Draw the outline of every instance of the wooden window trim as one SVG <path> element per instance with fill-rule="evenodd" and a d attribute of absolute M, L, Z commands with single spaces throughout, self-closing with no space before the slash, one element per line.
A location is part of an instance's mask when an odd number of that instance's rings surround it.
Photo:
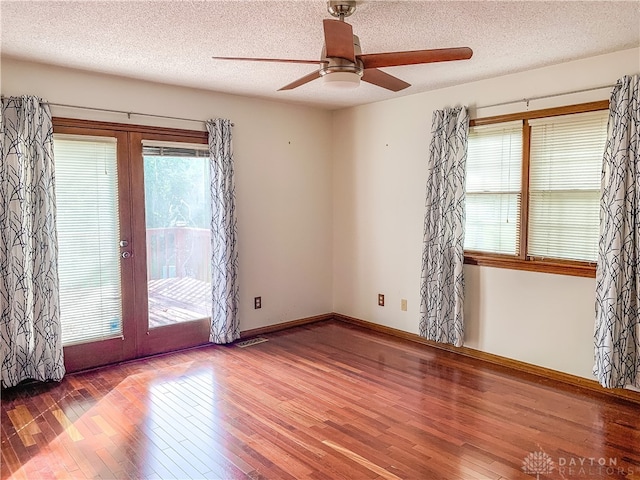
<path fill-rule="evenodd" d="M 518 244 L 519 254 L 519 260 L 526 261 L 526 253 L 528 249 L 529 201 L 529 188 L 530 166 L 531 127 L 527 122 L 523 120 L 522 156 L 521 179 L 520 225 L 519 234 L 520 235 Z"/>
<path fill-rule="evenodd" d="M 609 100 L 602 101 L 598 101 L 560 107 L 528 111 L 524 112 L 487 117 L 470 120 L 470 126 L 477 126 L 521 120 L 526 120 L 564 115 L 576 113 L 585 113 L 609 109 Z"/>
<path fill-rule="evenodd" d="M 566 260 L 548 260 L 528 259 L 524 260 L 516 256 L 506 256 L 495 254 L 488 254 L 481 252 L 475 252 L 465 251 L 464 263 L 470 265 L 502 268 L 535 272 L 568 275 L 582 277 L 595 278 L 596 274 L 596 265 L 592 263 L 570 261 Z"/>
<path fill-rule="evenodd" d="M 474 119 L 470 120 L 470 126 L 477 126 L 521 120 L 523 124 L 523 147 L 520 224 L 519 251 L 518 255 L 505 255 L 474 251 L 465 251 L 464 264 L 493 267 L 536 272 L 558 274 L 582 277 L 595 278 L 596 274 L 596 264 L 592 262 L 586 262 L 557 259 L 546 259 L 532 258 L 527 255 L 529 203 L 529 182 L 531 127 L 525 120 L 548 117 L 605 110 L 609 108 L 609 100 L 604 100 L 573 105 Z"/>
<path fill-rule="evenodd" d="M 108 122 L 77 119 L 62 117 L 54 117 L 52 119 L 54 128 L 64 127 L 71 128 L 116 131 L 131 133 L 143 133 L 145 138 L 150 138 L 151 135 L 156 135 L 163 140 L 171 141 L 170 137 L 174 137 L 183 139 L 187 138 L 194 139 L 194 143 L 208 143 L 208 133 L 205 131 L 201 131 L 132 124 L 128 124 Z"/>

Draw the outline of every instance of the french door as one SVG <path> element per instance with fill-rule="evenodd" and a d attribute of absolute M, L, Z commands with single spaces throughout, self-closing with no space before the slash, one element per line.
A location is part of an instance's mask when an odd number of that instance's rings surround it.
<path fill-rule="evenodd" d="M 195 143 L 189 137 L 154 133 L 131 133 L 130 138 L 131 155 L 133 159 L 132 204 L 138 213 L 134 217 L 134 250 L 141 253 L 135 258 L 135 278 L 139 281 L 134 300 L 137 331 L 140 355 L 150 355 L 208 342 L 211 309 L 210 240 L 210 198 L 208 152 L 207 143 Z"/>
<path fill-rule="evenodd" d="M 60 290 L 60 314 L 67 372 L 197 345 L 208 342 L 211 291 L 209 265 L 210 261 L 208 156 L 205 133 L 54 118 L 54 151 L 56 166 L 56 184 Z"/>

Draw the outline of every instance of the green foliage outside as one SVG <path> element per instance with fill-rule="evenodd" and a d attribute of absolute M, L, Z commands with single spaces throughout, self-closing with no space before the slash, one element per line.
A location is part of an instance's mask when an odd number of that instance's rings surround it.
<path fill-rule="evenodd" d="M 209 183 L 208 158 L 152 156 L 144 156 L 144 169 L 146 216 L 146 228 L 188 227 L 208 229 L 210 221 Z"/>

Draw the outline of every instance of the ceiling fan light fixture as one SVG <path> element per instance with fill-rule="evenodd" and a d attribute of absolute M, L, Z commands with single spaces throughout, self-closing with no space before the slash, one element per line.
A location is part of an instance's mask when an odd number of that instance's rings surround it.
<path fill-rule="evenodd" d="M 355 72 L 332 72 L 326 74 L 322 77 L 324 85 L 325 85 L 331 88 L 340 89 L 353 89 L 358 87 L 362 76 Z"/>
<path fill-rule="evenodd" d="M 403 90 L 412 85 L 379 69 L 386 67 L 395 67 L 407 65 L 416 65 L 470 59 L 473 53 L 469 47 L 446 48 L 362 54 L 359 37 L 353 34 L 353 26 L 343 20 L 355 11 L 357 4 L 364 0 L 327 0 L 328 13 L 339 19 L 323 19 L 324 43 L 318 69 L 282 87 L 277 91 L 289 91 L 320 78 L 331 89 L 356 89 L 360 84 L 361 78 L 364 82 L 395 92 Z M 212 57 L 215 59 L 294 63 L 318 63 L 310 60 L 301 60 L 266 58 L 228 57 Z"/>

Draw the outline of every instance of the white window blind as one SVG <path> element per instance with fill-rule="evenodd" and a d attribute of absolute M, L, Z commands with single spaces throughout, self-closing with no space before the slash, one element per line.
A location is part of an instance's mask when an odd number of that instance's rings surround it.
<path fill-rule="evenodd" d="M 205 157 L 207 158 L 211 155 L 207 144 L 203 144 L 180 142 L 152 141 L 144 139 L 142 142 L 143 144 L 143 156 L 185 157 L 194 158 L 200 158 Z"/>
<path fill-rule="evenodd" d="M 54 135 L 54 148 L 56 175 L 57 223 L 59 250 L 60 306 L 63 345 L 88 342 L 122 335 L 121 284 L 119 247 L 120 235 L 119 229 L 116 140 L 111 138 L 62 135 Z"/>
<path fill-rule="evenodd" d="M 592 112 L 531 120 L 530 193 L 528 244 L 528 255 L 537 258 L 550 258 L 589 261 L 595 261 L 597 257 L 599 230 L 599 208 L 602 160 L 607 137 L 608 111 Z"/>
<path fill-rule="evenodd" d="M 521 192 L 522 150 L 522 120 L 469 128 L 466 182 L 466 193 L 465 250 L 517 255 L 518 254 Z"/>

